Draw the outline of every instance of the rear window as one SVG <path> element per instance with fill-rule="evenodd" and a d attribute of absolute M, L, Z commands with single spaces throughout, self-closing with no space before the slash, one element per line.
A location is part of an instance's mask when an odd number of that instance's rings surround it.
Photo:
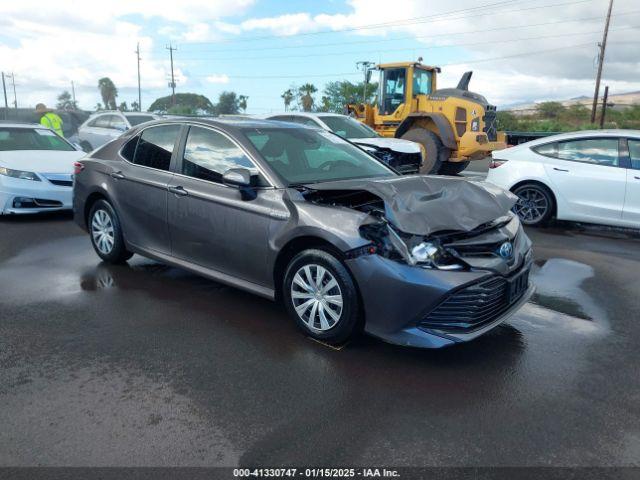
<path fill-rule="evenodd" d="M 126 115 L 126 117 L 132 127 L 140 124 L 154 120 L 154 117 L 149 115 Z"/>
<path fill-rule="evenodd" d="M 52 131 L 44 128 L 22 128 L 0 127 L 0 151 L 31 150 L 70 151 L 75 151 L 74 147 L 62 138 Z"/>

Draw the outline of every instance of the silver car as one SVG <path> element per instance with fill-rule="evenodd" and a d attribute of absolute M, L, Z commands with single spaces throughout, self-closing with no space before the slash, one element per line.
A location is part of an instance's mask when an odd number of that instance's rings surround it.
<path fill-rule="evenodd" d="M 96 253 L 106 262 L 124 262 L 136 253 L 281 302 L 307 336 L 325 341 L 342 342 L 360 330 L 397 344 L 425 347 L 441 347 L 472 339 L 497 326 L 527 301 L 533 289 L 529 282 L 531 244 L 511 210 L 517 197 L 497 187 L 452 177 L 400 176 L 375 157 L 331 132 L 287 123 L 263 121 L 224 121 L 175 119 L 144 124 L 83 158 L 77 165 L 74 186 L 74 214 L 77 223 L 87 230 Z"/>
<path fill-rule="evenodd" d="M 87 152 L 91 151 L 118 137 L 124 132 L 130 128 L 137 125 L 160 118 L 158 115 L 142 112 L 103 111 L 93 115 L 82 124 L 78 129 L 78 141 L 83 150 Z"/>

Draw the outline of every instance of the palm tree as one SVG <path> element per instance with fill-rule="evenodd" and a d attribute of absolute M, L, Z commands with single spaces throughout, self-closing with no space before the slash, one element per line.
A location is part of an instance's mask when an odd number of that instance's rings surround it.
<path fill-rule="evenodd" d="M 300 100 L 302 104 L 303 111 L 307 112 L 312 111 L 314 103 L 314 99 L 312 95 L 317 92 L 317 88 L 313 84 L 307 83 L 298 88 L 298 91 L 300 96 Z"/>
<path fill-rule="evenodd" d="M 294 97 L 294 95 L 291 89 L 287 89 L 281 96 L 282 99 L 283 97 L 285 107 L 285 111 L 289 111 L 288 110 L 292 101 Z"/>
<path fill-rule="evenodd" d="M 98 87 L 104 104 L 106 109 L 116 110 L 116 98 L 118 94 L 117 88 L 111 79 L 107 77 L 104 77 L 98 80 Z"/>
<path fill-rule="evenodd" d="M 239 95 L 238 98 L 238 107 L 244 112 L 246 111 L 247 105 L 247 101 L 249 97 L 245 95 Z"/>

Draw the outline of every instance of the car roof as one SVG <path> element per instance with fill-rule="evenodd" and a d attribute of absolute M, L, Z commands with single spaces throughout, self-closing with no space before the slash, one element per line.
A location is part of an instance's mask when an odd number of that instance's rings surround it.
<path fill-rule="evenodd" d="M 341 114 L 337 113 L 327 112 L 304 112 L 294 111 L 292 112 L 288 112 L 274 113 L 265 115 L 260 118 L 271 118 L 275 116 L 299 116 L 311 118 L 333 117 L 336 116 L 350 118 L 346 115 Z"/>
<path fill-rule="evenodd" d="M 169 124 L 178 122 L 183 123 L 199 124 L 213 126 L 229 132 L 243 130 L 247 128 L 273 128 L 275 124 L 280 128 L 290 128 L 294 129 L 301 128 L 311 128 L 298 124 L 294 123 L 253 118 L 218 118 L 186 117 L 176 117 L 166 119 L 160 119 L 132 128 L 133 131 L 155 125 Z"/>
<path fill-rule="evenodd" d="M 601 130 L 586 130 L 570 132 L 547 136 L 527 142 L 521 145 L 533 146 L 548 143 L 555 141 L 567 140 L 583 138 L 588 138 L 608 136 L 617 137 L 640 137 L 640 130 L 610 129 L 603 129 Z"/>

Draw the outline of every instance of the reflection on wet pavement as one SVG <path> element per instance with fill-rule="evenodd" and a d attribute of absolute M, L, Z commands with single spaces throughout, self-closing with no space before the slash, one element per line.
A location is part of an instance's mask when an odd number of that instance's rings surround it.
<path fill-rule="evenodd" d="M 539 261 L 532 277 L 539 295 L 505 324 L 471 343 L 433 352 L 389 345 L 369 337 L 359 337 L 338 352 L 303 337 L 278 305 L 255 296 L 136 256 L 126 265 L 112 266 L 100 263 L 86 237 L 69 225 L 49 225 L 52 237 L 22 245 L 0 263 L 0 405 L 0 464 L 91 465 L 284 465 L 288 464 L 499 465 L 580 465 L 632 463 L 640 435 L 637 371 L 639 326 L 628 313 L 640 310 L 639 298 L 628 295 L 609 298 L 599 292 L 622 292 L 640 265 L 629 260 L 640 248 L 633 244 L 618 245 L 620 265 L 629 264 L 630 271 L 610 268 L 612 258 L 597 251 L 613 249 L 601 239 L 585 239 L 598 244 L 583 248 L 577 239 L 569 252 L 561 237 L 536 230 L 533 235 Z M 28 238 L 33 224 L 11 224 L 20 238 Z"/>

